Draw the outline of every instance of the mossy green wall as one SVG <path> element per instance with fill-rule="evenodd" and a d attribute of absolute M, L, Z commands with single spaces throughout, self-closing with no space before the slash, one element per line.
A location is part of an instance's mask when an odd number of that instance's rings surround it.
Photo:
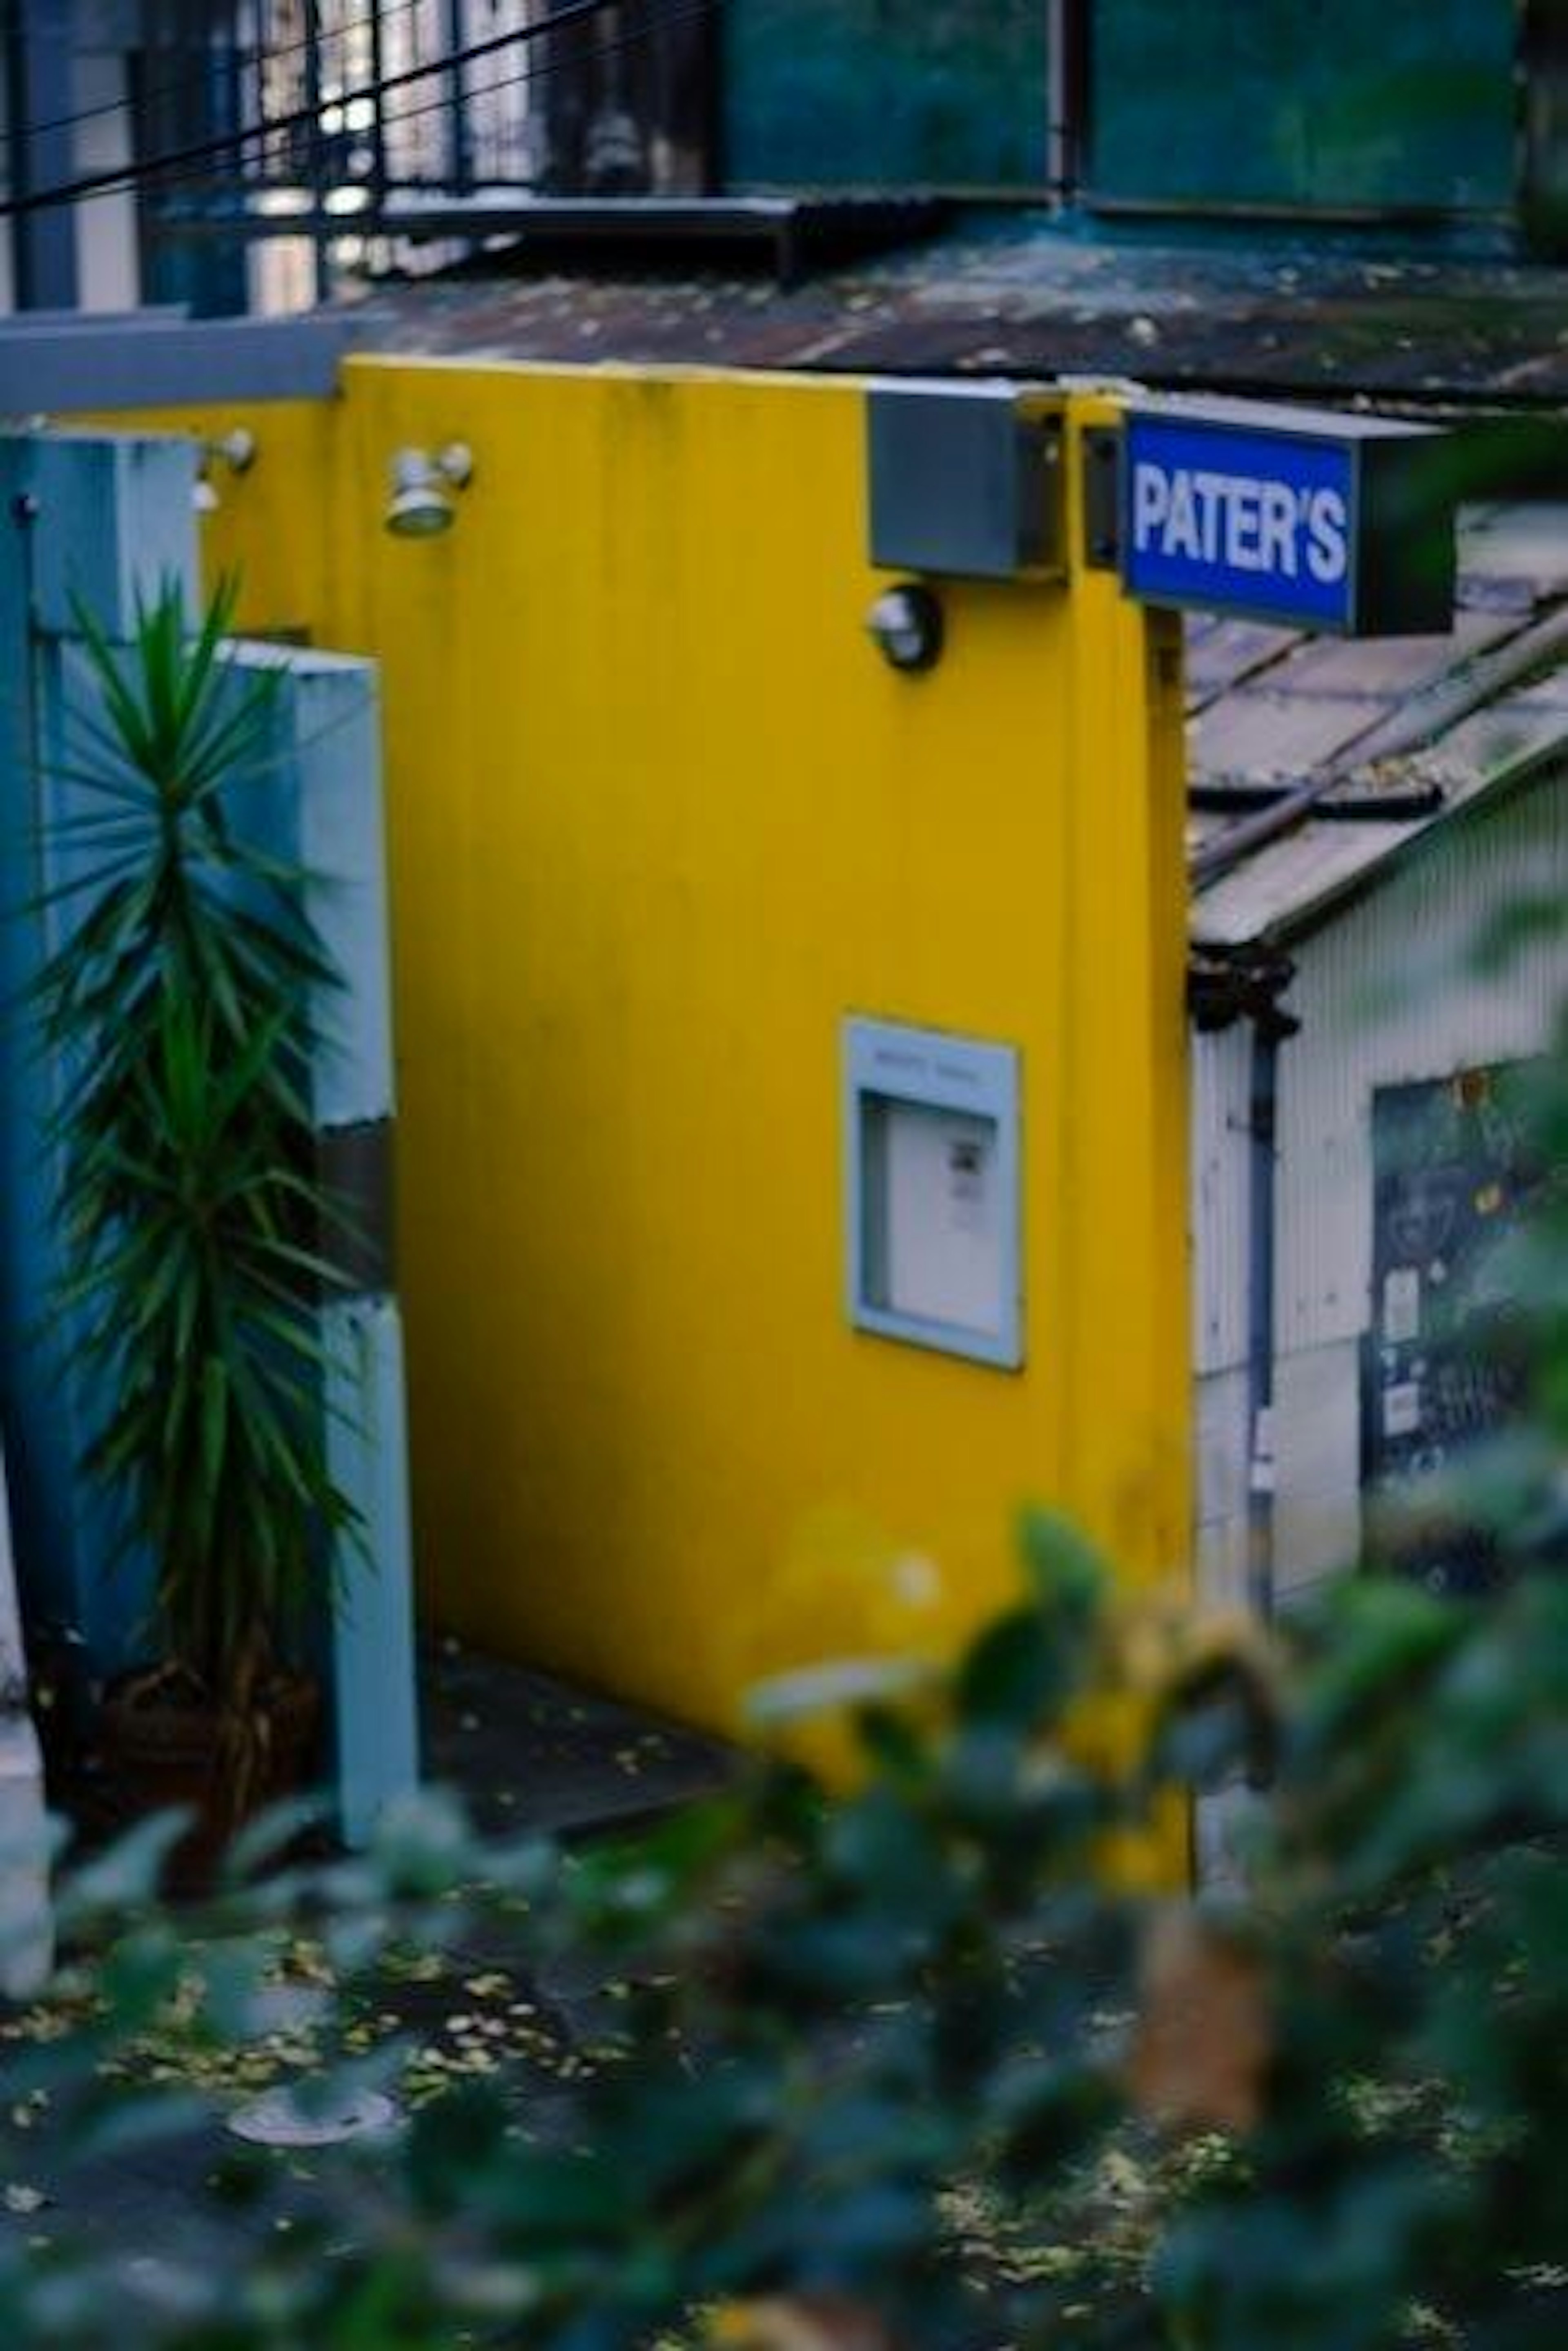
<path fill-rule="evenodd" d="M 1044 191 L 1046 169 L 1048 10 L 1039 0 L 731 0 L 722 28 L 726 178 L 731 185 L 899 186 L 916 184 Z"/>

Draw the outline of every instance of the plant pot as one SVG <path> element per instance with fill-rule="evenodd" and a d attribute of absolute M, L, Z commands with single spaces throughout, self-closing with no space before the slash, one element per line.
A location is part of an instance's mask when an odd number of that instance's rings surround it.
<path fill-rule="evenodd" d="M 267 1687 L 245 1727 L 244 1763 L 236 1752 L 235 1721 L 186 1676 L 166 1667 L 128 1675 L 110 1686 L 101 1708 L 97 1742 L 101 1805 L 118 1827 L 177 1806 L 195 1816 L 171 1855 L 167 1882 L 177 1891 L 195 1891 L 208 1884 L 236 1831 L 267 1806 L 304 1792 L 313 1782 L 322 1712 L 319 1685 L 306 1676 L 279 1676 Z"/>

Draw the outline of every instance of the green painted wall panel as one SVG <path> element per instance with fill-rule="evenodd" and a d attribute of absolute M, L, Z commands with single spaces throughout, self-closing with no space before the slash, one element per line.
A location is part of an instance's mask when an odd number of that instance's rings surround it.
<path fill-rule="evenodd" d="M 1233 0 L 1096 0 L 1091 50 L 1091 190 L 1100 197 L 1185 203 L 1281 204 L 1317 209 L 1416 206 L 1463 211 L 1507 206 L 1513 199 L 1516 11 L 1511 0 L 1265 0 L 1241 6 Z"/>
<path fill-rule="evenodd" d="M 723 23 L 725 175 L 729 186 L 991 187 L 1038 191 L 1046 172 L 1047 15 L 1044 0 L 730 0 Z"/>

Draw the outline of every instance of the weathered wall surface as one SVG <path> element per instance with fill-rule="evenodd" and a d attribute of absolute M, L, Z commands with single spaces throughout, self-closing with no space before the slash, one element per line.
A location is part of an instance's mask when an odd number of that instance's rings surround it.
<path fill-rule="evenodd" d="M 850 382 L 354 361 L 337 406 L 254 411 L 262 453 L 209 524 L 211 560 L 244 566 L 248 626 L 298 626 L 381 658 L 390 823 L 400 1102 L 400 1278 L 408 1318 L 416 1505 L 427 1608 L 457 1630 L 715 1724 L 759 1671 L 895 1637 L 942 1640 L 1009 1587 L 1012 1512 L 1027 1497 L 1063 1504 L 1109 1541 L 1134 1577 L 1180 1570 L 1190 1526 L 1179 688 L 1173 637 L 1099 572 L 1054 585 L 951 586 L 947 657 L 929 676 L 897 677 L 866 640 L 864 390 Z M 1023 1062 L 1025 1364 L 1013 1374 L 856 1333 L 843 1310 L 839 1029 L 850 1012 L 929 1025 L 1015 1045 Z M 467 440 L 477 472 L 446 537 L 410 543 L 381 528 L 394 450 Z"/>
<path fill-rule="evenodd" d="M 1515 201 L 1517 9 L 1507 0 L 1272 0 L 1268 6 L 1238 7 L 1224 0 L 1172 7 L 1164 0 L 1095 0 L 1089 43 L 1089 187 L 1093 196 L 1154 205 L 1265 207 L 1308 213 L 1357 211 L 1505 212 Z"/>
<path fill-rule="evenodd" d="M 724 178 L 732 186 L 898 187 L 912 184 L 1044 192 L 1046 178 L 1048 10 L 1033 0 L 797 0 L 784 9 L 774 0 L 733 0 L 722 23 Z"/>

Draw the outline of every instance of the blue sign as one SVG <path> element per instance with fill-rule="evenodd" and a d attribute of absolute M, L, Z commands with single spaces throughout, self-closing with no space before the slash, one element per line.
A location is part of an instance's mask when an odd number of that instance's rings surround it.
<path fill-rule="evenodd" d="M 1130 413 L 1126 422 L 1119 559 L 1127 590 L 1146 601 L 1247 614 L 1312 629 L 1366 635 L 1444 631 L 1452 623 L 1453 496 L 1434 459 L 1442 437 L 1397 422 L 1219 403 Z"/>

